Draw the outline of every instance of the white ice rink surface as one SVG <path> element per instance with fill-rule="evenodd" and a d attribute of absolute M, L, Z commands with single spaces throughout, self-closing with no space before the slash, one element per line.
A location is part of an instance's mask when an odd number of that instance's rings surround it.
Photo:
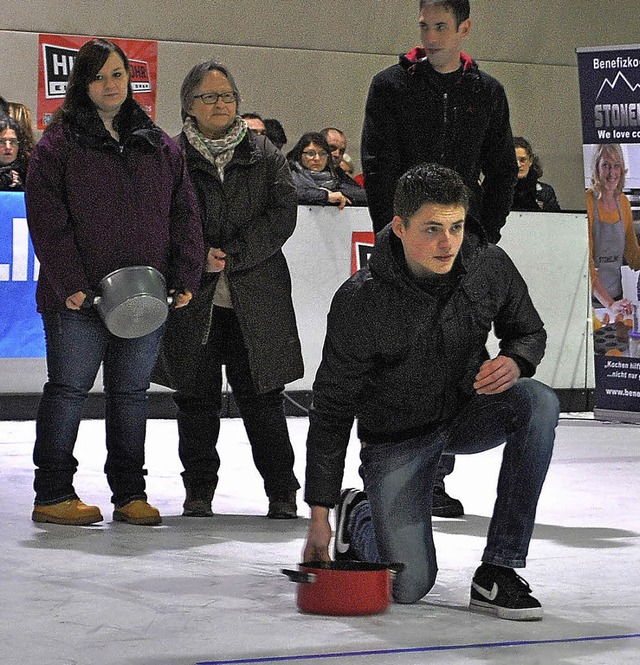
<path fill-rule="evenodd" d="M 80 464 L 75 487 L 83 501 L 101 506 L 106 521 L 90 528 L 31 523 L 34 422 L 0 422 L 0 665 L 167 665 L 277 663 L 331 665 L 552 664 L 615 665 L 640 663 L 640 443 L 638 426 L 602 423 L 565 414 L 559 426 L 554 457 L 540 503 L 527 567 L 522 573 L 545 608 L 543 622 L 509 622 L 467 610 L 470 580 L 482 550 L 494 498 L 501 449 L 459 458 L 446 490 L 463 501 L 466 518 L 433 520 L 440 571 L 433 591 L 419 603 L 410 606 L 392 605 L 386 613 L 370 617 L 327 617 L 301 614 L 296 608 L 296 585 L 278 572 L 299 562 L 309 513 L 299 494 L 300 520 L 274 521 L 265 519 L 266 501 L 241 421 L 223 420 L 219 447 L 223 464 L 212 519 L 180 517 L 183 498 L 175 421 L 152 420 L 147 430 L 148 499 L 162 511 L 162 527 L 141 527 L 112 522 L 108 488 L 102 470 L 105 455 L 103 421 L 83 421 L 76 451 Z M 307 419 L 293 418 L 288 421 L 297 459 L 297 475 L 303 481 Z M 356 440 L 350 446 L 344 486 L 359 486 Z"/>

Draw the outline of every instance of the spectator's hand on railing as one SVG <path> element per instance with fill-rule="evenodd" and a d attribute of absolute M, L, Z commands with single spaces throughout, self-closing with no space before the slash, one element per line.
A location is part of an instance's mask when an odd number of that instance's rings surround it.
<path fill-rule="evenodd" d="M 338 209 L 343 210 L 346 205 L 351 205 L 352 201 L 341 192 L 337 191 L 329 191 L 328 195 L 328 199 L 329 203 L 334 204 L 338 204 Z"/>

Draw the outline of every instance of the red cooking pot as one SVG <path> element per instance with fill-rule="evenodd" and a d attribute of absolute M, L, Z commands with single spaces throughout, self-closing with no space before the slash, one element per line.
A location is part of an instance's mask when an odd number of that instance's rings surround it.
<path fill-rule="evenodd" d="M 281 572 L 298 584 L 297 597 L 297 604 L 300 610 L 308 613 L 343 616 L 376 614 L 385 611 L 390 601 L 392 575 L 402 570 L 405 565 L 398 563 L 377 563 L 354 561 L 309 561 L 298 565 L 299 570 L 291 570 L 283 569 Z"/>

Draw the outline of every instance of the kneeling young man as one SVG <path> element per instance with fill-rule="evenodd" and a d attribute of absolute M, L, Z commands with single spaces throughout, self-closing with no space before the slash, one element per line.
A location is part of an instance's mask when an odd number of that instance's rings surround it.
<path fill-rule="evenodd" d="M 403 174 L 396 189 L 393 221 L 378 234 L 369 267 L 353 275 L 335 294 L 330 311 L 322 361 L 315 379 L 308 437 L 305 500 L 311 507 L 311 520 L 303 559 L 329 561 L 330 509 L 337 504 L 335 557 L 405 563 L 392 585 L 395 602 L 412 603 L 422 598 L 434 585 L 437 569 L 430 513 L 434 478 L 441 453 L 472 454 L 505 444 L 494 510 L 481 563 L 472 580 L 470 606 L 506 619 L 527 620 L 542 618 L 542 609 L 526 582 L 513 571 L 525 565 L 538 499 L 551 458 L 559 409 L 554 391 L 531 378 L 545 351 L 546 333 L 521 275 L 502 248 L 487 243 L 478 225 L 466 217 L 469 193 L 459 175 L 437 164 L 421 164 Z M 357 418 L 365 492 L 340 489 L 353 418 Z M 493 323 L 500 345 L 499 355 L 490 359 L 485 346 Z"/>

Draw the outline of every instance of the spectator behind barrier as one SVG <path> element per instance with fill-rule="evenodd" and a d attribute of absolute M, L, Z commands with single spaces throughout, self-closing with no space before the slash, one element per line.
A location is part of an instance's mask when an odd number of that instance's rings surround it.
<path fill-rule="evenodd" d="M 301 137 L 291 151 L 287 154 L 298 196 L 299 204 L 322 205 L 337 205 L 341 211 L 346 205 L 366 206 L 366 193 L 341 169 L 337 168 L 331 158 L 331 151 L 329 145 L 323 135 L 318 132 L 308 132 Z"/>
<path fill-rule="evenodd" d="M 28 106 L 18 102 L 8 102 L 8 110 L 9 116 L 15 120 L 19 124 L 22 131 L 24 143 L 24 153 L 27 163 L 30 158 L 36 143 L 36 138 L 34 130 L 33 117 L 31 111 Z"/>
<path fill-rule="evenodd" d="M 512 210 L 525 211 L 542 211 L 556 212 L 561 210 L 553 187 L 540 181 L 543 171 L 538 156 L 533 152 L 531 144 L 524 137 L 516 136 L 514 140 L 516 159 L 518 163 L 518 179 L 515 186 L 512 206 Z"/>
<path fill-rule="evenodd" d="M 274 118 L 267 118 L 263 120 L 263 122 L 266 128 L 266 134 L 272 143 L 281 150 L 288 141 L 285 131 L 280 121 Z"/>
<path fill-rule="evenodd" d="M 262 118 L 260 115 L 254 112 L 248 112 L 241 115 L 241 118 L 244 119 L 247 126 L 254 134 L 261 135 L 266 135 L 266 127 Z"/>
<path fill-rule="evenodd" d="M 25 140 L 19 124 L 10 117 L 0 117 L 0 191 L 23 191 L 28 162 L 25 153 Z"/>
<path fill-rule="evenodd" d="M 347 140 L 344 131 L 334 127 L 326 127 L 319 132 L 325 137 L 330 148 L 333 161 L 336 168 L 342 169 L 350 177 L 361 187 L 364 186 L 353 177 L 354 169 L 352 159 L 346 151 L 347 147 Z"/>
<path fill-rule="evenodd" d="M 319 131 L 326 140 L 329 145 L 332 159 L 335 166 L 339 168 L 346 152 L 347 141 L 345 133 L 340 129 L 333 127 L 327 127 Z"/>

